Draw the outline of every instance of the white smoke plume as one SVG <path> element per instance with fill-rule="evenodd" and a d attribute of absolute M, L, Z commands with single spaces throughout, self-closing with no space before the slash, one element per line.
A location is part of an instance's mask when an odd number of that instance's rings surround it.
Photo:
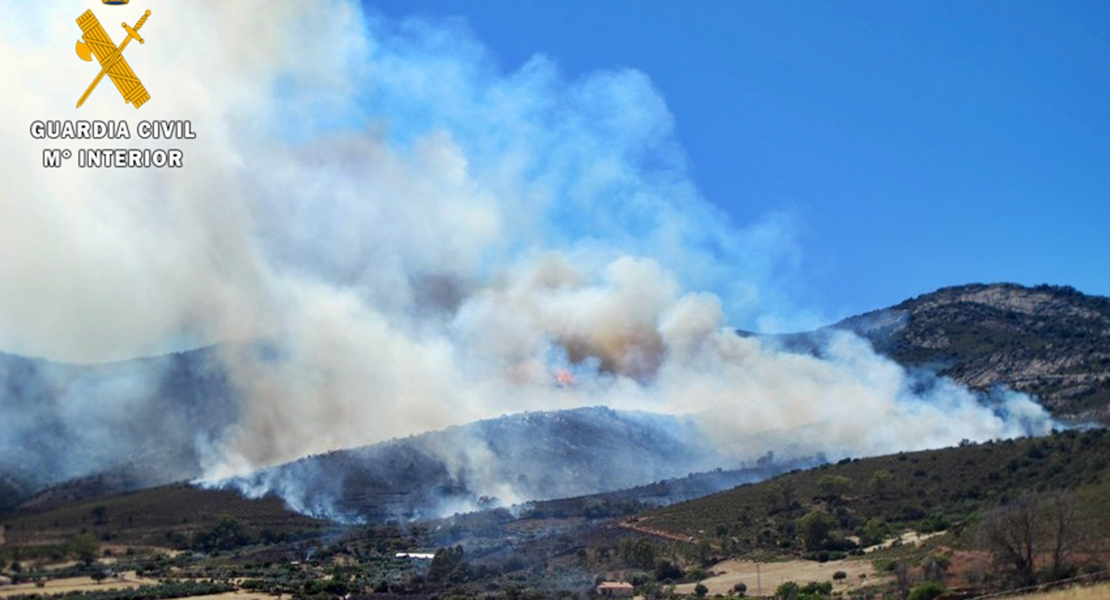
<path fill-rule="evenodd" d="M 848 334 L 835 339 L 822 358 L 781 352 L 726 329 L 728 321 L 778 312 L 775 276 L 800 264 L 789 216 L 775 214 L 741 227 L 698 193 L 674 134 L 674 118 L 646 74 L 630 69 L 599 71 L 569 80 L 543 55 L 507 73 L 469 33 L 450 23 L 386 20 L 349 1 L 136 2 L 109 17 L 91 2 L 17 3 L 0 26 L 0 76 L 9 88 L 0 97 L 1 161 L 7 182 L 0 197 L 0 349 L 78 363 L 115 360 L 214 343 L 245 403 L 230 433 L 206 447 L 208 476 L 218 478 L 323 451 L 373 442 L 511 412 L 590 405 L 705 415 L 706 431 L 738 456 L 755 457 L 772 447 L 857 455 L 1048 431 L 1052 420 L 1030 399 L 1014 395 L 992 408 L 952 383 L 936 382 L 921 393 L 910 375 Z M 104 83 L 78 112 L 73 107 L 94 69 L 73 56 L 77 15 L 92 7 L 115 39 L 117 14 L 132 23 L 148 5 L 153 14 L 143 30 L 147 42 L 126 51 L 153 98 L 138 114 Z M 27 135 L 33 119 L 190 119 L 199 137 L 185 141 L 39 141 Z M 182 147 L 186 166 L 179 170 L 44 170 L 42 148 Z M 556 368 L 574 372 L 574 386 L 555 386 Z"/>

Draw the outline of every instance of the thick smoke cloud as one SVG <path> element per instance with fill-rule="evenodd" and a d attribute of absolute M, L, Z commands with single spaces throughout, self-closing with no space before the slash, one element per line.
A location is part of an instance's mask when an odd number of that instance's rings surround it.
<path fill-rule="evenodd" d="M 153 97 L 139 116 L 103 86 L 78 113 L 72 107 L 90 70 L 72 54 L 82 2 L 20 3 L 0 26 L 0 76 L 15 88 L 0 96 L 1 159 L 8 182 L 0 199 L 0 349 L 66 361 L 89 362 L 122 359 L 213 343 L 244 403 L 226 436 L 203 444 L 209 478 L 219 478 L 309 454 L 396 437 L 509 412 L 589 405 L 705 415 L 705 430 L 738 456 L 757 457 L 770 447 L 855 455 L 1046 431 L 1052 422 L 1028 397 L 1000 396 L 993 408 L 948 381 L 925 385 L 847 334 L 834 339 L 821 358 L 783 352 L 725 329 L 733 318 L 782 318 L 776 279 L 800 265 L 789 215 L 768 215 L 762 222 L 738 226 L 697 192 L 675 138 L 675 120 L 645 74 L 625 68 L 566 78 L 552 60 L 538 55 L 517 69 L 504 71 L 481 44 L 455 24 L 420 21 L 389 22 L 341 0 L 310 3 L 243 1 L 153 4 L 144 44 L 127 50 Z M 34 119 L 141 119 L 191 119 L 199 138 L 182 142 L 186 167 L 177 171 L 42 170 L 42 147 L 89 147 L 89 142 L 32 141 L 26 130 Z M 103 145 L 164 148 L 168 143 L 134 140 Z M 558 368 L 574 373 L 574 386 L 554 386 Z"/>

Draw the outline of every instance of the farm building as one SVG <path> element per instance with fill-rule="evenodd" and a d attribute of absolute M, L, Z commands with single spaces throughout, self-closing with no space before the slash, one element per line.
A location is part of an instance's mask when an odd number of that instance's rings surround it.
<path fill-rule="evenodd" d="M 606 581 L 598 585 L 597 590 L 598 595 L 604 597 L 632 597 L 634 594 L 634 589 L 632 584 L 625 582 L 612 582 Z"/>

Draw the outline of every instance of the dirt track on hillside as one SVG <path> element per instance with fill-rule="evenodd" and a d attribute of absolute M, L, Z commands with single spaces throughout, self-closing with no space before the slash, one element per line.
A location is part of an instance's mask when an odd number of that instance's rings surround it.
<path fill-rule="evenodd" d="M 686 543 L 694 540 L 691 536 L 685 536 L 672 533 L 662 530 L 648 527 L 629 521 L 619 523 L 620 527 L 641 533 L 675 541 Z"/>

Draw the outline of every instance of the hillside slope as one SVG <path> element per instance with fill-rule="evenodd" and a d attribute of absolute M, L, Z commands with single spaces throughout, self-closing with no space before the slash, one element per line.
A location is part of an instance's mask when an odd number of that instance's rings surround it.
<path fill-rule="evenodd" d="M 976 513 L 1027 493 L 1069 489 L 1078 490 L 1100 518 L 1096 526 L 1110 533 L 1110 506 L 1106 505 L 1110 486 L 1110 436 L 1104 428 L 1081 432 L 1071 430 L 1043 438 L 1029 438 L 965 445 L 958 447 L 843 461 L 804 471 L 795 471 L 761 482 L 648 512 L 640 517 L 637 524 L 677 535 L 707 540 L 737 554 L 758 550 L 801 554 L 804 548 L 795 529 L 799 519 L 813 511 L 833 516 L 831 538 L 855 535 L 870 543 L 907 528 L 925 532 L 953 527 L 959 529 Z"/>
<path fill-rule="evenodd" d="M 162 484 L 200 475 L 200 442 L 217 439 L 238 418 L 238 401 L 211 347 L 183 353 L 100 365 L 70 365 L 0 353 L 0 472 L 0 510 L 7 508 L 17 499 L 65 481 L 108 473 L 119 489 Z"/>
<path fill-rule="evenodd" d="M 78 534 L 91 531 L 99 537 L 111 539 L 115 544 L 133 544 L 172 545 L 177 538 L 166 533 L 173 532 L 189 538 L 196 531 L 212 527 L 224 516 L 236 517 L 250 535 L 256 537 L 265 530 L 278 534 L 310 534 L 325 530 L 330 524 L 292 512 L 277 498 L 249 500 L 230 490 L 207 490 L 184 484 L 174 484 L 134 491 L 94 496 L 77 500 L 24 508 L 5 517 L 7 543 L 11 545 L 64 544 Z"/>
<path fill-rule="evenodd" d="M 525 501 L 570 497 L 633 487 L 660 480 L 732 465 L 708 443 L 692 421 L 678 417 L 595 407 L 510 415 L 369 446 L 309 457 L 225 482 L 251 496 L 278 494 L 293 507 L 307 514 L 344 520 L 355 519 L 383 520 L 446 515 L 456 512 Z"/>

